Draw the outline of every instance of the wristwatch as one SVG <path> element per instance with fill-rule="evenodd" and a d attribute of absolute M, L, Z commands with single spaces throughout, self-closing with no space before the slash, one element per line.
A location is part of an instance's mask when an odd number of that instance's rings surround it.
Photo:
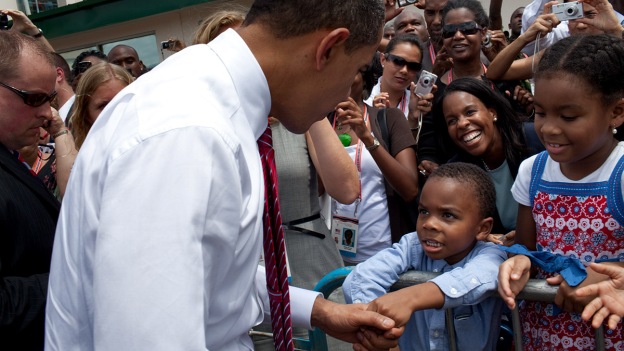
<path fill-rule="evenodd" d="M 373 144 L 369 146 L 366 146 L 366 148 L 369 152 L 374 150 L 378 148 L 380 145 L 380 143 L 377 138 L 373 137 Z"/>

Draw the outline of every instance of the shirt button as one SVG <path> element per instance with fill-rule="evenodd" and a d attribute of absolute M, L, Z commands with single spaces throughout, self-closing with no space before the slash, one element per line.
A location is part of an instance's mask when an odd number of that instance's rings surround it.
<path fill-rule="evenodd" d="M 478 285 L 478 281 L 474 278 L 472 278 L 471 281 L 471 283 L 476 285 L 477 283 Z"/>
<path fill-rule="evenodd" d="M 439 270 L 437 269 L 433 269 L 433 272 L 437 273 Z"/>
<path fill-rule="evenodd" d="M 439 338 L 439 332 L 437 331 L 436 330 L 433 334 L 433 336 L 437 338 L 438 336 Z"/>
<path fill-rule="evenodd" d="M 450 292 L 452 295 L 456 295 L 458 293 L 457 289 L 453 288 L 451 288 Z"/>

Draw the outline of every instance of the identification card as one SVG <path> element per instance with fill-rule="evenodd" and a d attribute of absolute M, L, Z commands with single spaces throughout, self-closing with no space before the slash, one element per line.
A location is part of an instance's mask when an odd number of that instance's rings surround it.
<path fill-rule="evenodd" d="M 332 218 L 332 235 L 341 254 L 347 257 L 355 257 L 357 253 L 358 229 L 358 220 L 353 218 L 343 217 L 334 215 Z"/>

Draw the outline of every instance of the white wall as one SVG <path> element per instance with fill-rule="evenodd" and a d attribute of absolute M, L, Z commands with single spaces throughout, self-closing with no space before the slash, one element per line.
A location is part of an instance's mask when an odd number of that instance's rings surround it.
<path fill-rule="evenodd" d="M 15 9 L 19 8 L 17 6 L 16 0 L 0 0 L 0 9 Z"/>

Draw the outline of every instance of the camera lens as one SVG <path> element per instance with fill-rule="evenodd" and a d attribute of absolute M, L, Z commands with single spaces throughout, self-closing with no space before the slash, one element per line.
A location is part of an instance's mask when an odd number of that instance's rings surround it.
<path fill-rule="evenodd" d="M 430 84 L 430 80 L 428 77 L 423 79 L 423 83 L 424 85 L 428 85 Z"/>
<path fill-rule="evenodd" d="M 577 8 L 575 7 L 569 7 L 568 9 L 567 7 L 566 13 L 570 16 L 576 15 L 577 11 Z"/>

